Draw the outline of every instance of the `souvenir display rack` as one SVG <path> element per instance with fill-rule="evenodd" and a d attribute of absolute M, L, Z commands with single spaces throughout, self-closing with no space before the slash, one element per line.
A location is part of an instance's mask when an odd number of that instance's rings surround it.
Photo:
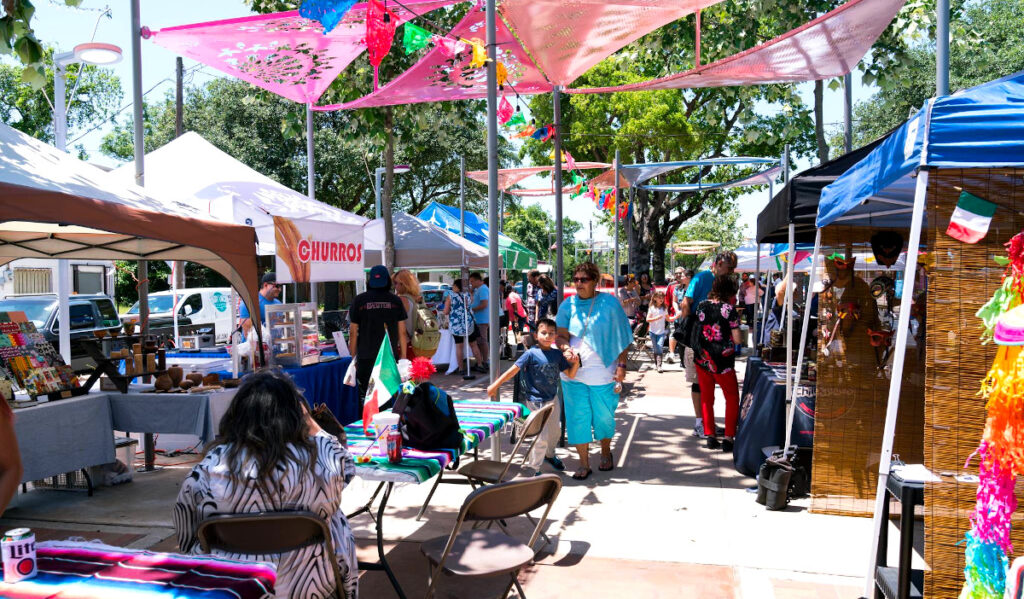
<path fill-rule="evenodd" d="M 69 365 L 65 364 L 63 358 L 36 328 L 23 312 L 0 312 L 0 378 L 6 379 L 29 394 L 34 399 L 42 395 L 53 400 L 84 394 L 87 390 L 79 385 L 78 379 Z"/>
<path fill-rule="evenodd" d="M 296 303 L 294 304 L 270 304 L 266 306 L 267 338 L 270 350 L 269 361 L 272 366 L 293 367 L 319 362 L 319 333 L 317 307 L 312 303 Z"/>
<path fill-rule="evenodd" d="M 111 338 L 123 341 L 128 349 L 116 351 L 107 348 L 102 339 L 90 340 L 83 340 L 83 347 L 91 359 L 95 361 L 96 366 L 83 386 L 86 390 L 90 389 L 101 376 L 105 375 L 121 393 L 127 393 L 129 385 L 134 378 L 161 375 L 167 371 L 165 349 L 156 347 L 156 341 L 146 340 L 134 334 Z M 125 374 L 120 373 L 119 366 L 121 361 L 125 361 Z"/>

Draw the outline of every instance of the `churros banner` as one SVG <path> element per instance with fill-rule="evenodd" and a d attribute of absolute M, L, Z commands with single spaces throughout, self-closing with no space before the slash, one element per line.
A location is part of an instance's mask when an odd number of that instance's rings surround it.
<path fill-rule="evenodd" d="M 279 283 L 297 283 L 357 280 L 364 277 L 363 230 L 361 226 L 345 225 L 305 219 L 292 219 L 274 216 L 276 251 L 276 274 Z"/>

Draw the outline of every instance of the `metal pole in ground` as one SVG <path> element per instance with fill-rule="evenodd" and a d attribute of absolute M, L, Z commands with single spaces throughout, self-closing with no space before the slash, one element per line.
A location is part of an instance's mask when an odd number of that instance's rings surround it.
<path fill-rule="evenodd" d="M 500 362 L 497 333 L 499 320 L 498 309 L 500 294 L 498 287 L 500 255 L 498 241 L 498 184 L 497 123 L 497 89 L 496 0 L 486 0 L 486 30 L 488 61 L 487 66 L 487 135 L 488 177 L 489 269 L 488 326 L 492 334 L 489 337 L 489 379 L 492 383 L 497 379 Z M 500 448 L 499 435 L 493 435 L 491 451 L 493 459 L 500 459 Z M 500 400 L 500 396 L 496 396 L 494 400 Z"/>
<path fill-rule="evenodd" d="M 560 99 L 560 86 L 555 86 L 552 94 L 553 100 L 553 123 L 555 130 L 553 141 L 555 158 L 554 169 L 555 201 L 556 236 L 557 249 L 555 271 L 556 278 L 555 282 L 558 290 L 558 303 L 561 303 L 564 293 L 564 256 L 562 186 L 562 153 L 561 149 L 562 135 Z"/>
<path fill-rule="evenodd" d="M 612 275 L 613 276 L 615 297 L 618 298 L 619 286 L 619 277 L 618 273 L 619 267 L 619 215 L 620 211 L 619 204 L 621 201 L 620 197 L 619 182 L 620 152 L 617 148 L 615 155 L 614 169 L 615 185 L 615 195 L 616 201 L 614 226 L 614 265 Z"/>
<path fill-rule="evenodd" d="M 307 104 L 306 109 L 306 130 L 307 170 L 307 195 L 311 200 L 315 200 L 315 169 L 314 146 L 314 114 L 312 110 L 312 104 Z M 310 281 L 310 300 L 314 307 L 318 307 L 318 292 L 317 283 Z"/>
<path fill-rule="evenodd" d="M 471 380 L 475 378 L 475 375 L 471 374 L 470 359 L 471 353 L 469 338 L 469 330 L 470 316 L 468 312 L 468 304 L 463 297 L 463 304 L 464 318 L 467 326 L 464 337 L 465 371 L 463 378 L 465 380 Z M 465 177 L 466 169 L 464 156 L 460 156 L 460 177 L 459 188 L 460 210 L 460 235 L 465 240 Z M 468 280 L 468 268 L 464 266 L 460 272 L 462 293 L 467 292 Z"/>

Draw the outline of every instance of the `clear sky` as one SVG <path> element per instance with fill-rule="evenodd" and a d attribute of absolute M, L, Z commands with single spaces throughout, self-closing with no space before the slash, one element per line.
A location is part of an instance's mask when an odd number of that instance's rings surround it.
<path fill-rule="evenodd" d="M 124 119 L 131 116 L 131 47 L 129 1 L 108 2 L 85 0 L 80 8 L 67 8 L 62 0 L 37 0 L 34 27 L 41 42 L 56 46 L 59 51 L 70 51 L 76 44 L 91 41 L 95 27 L 95 41 L 117 44 L 124 50 L 124 61 L 112 67 L 121 80 L 125 94 L 124 109 L 119 118 Z M 248 13 L 246 6 L 239 0 L 178 0 L 173 2 L 148 0 L 142 3 L 141 23 L 153 29 L 175 25 L 237 17 Z M 174 87 L 175 55 L 144 39 L 142 46 L 143 68 L 143 88 L 148 101 L 160 98 Z M 739 200 L 741 220 L 748 236 L 753 235 L 758 214 L 768 202 L 768 191 L 760 191 L 742 196 Z M 103 135 L 111 128 L 108 124 L 93 132 L 69 131 L 69 146 L 81 143 L 97 163 L 113 165 L 114 161 L 101 155 L 98 149 Z M 564 215 L 584 224 L 578 239 L 584 240 L 589 236 L 588 221 L 597 219 L 597 212 L 592 203 L 583 199 L 570 200 L 566 197 L 563 201 Z M 829 128 L 843 123 L 843 90 L 832 91 L 825 88 L 825 122 Z M 186 86 L 200 84 L 221 74 L 211 68 L 202 66 L 186 58 L 184 64 L 186 71 Z M 875 89 L 861 84 L 859 73 L 854 72 L 854 102 L 868 98 Z M 526 203 L 540 203 L 549 214 L 554 214 L 554 198 L 527 198 Z M 523 186 L 536 188 L 550 186 L 550 180 L 534 177 L 523 182 Z M 798 89 L 806 104 L 812 105 L 812 84 L 802 84 Z M 610 238 L 602 228 L 594 227 L 594 239 L 605 240 Z M 811 165 L 808 160 L 801 160 L 794 165 L 794 173 Z M 97 18 L 109 5 L 110 17 L 101 17 L 97 28 Z M 587 156 L 573 156 L 578 160 L 588 160 Z"/>

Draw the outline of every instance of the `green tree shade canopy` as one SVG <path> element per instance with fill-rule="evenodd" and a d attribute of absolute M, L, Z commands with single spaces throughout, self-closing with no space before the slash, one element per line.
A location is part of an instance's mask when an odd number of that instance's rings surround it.
<path fill-rule="evenodd" d="M 498 241 L 499 251 L 503 261 L 503 267 L 510 270 L 525 270 L 535 268 L 537 264 L 537 254 L 521 244 L 510 238 L 499 233 Z M 457 235 L 461 234 L 460 211 L 456 208 L 435 202 L 431 202 L 424 211 L 419 214 L 418 218 L 432 223 Z M 467 211 L 465 215 L 465 227 L 466 239 L 485 247 L 488 243 L 489 227 L 488 223 L 475 214 Z"/>

